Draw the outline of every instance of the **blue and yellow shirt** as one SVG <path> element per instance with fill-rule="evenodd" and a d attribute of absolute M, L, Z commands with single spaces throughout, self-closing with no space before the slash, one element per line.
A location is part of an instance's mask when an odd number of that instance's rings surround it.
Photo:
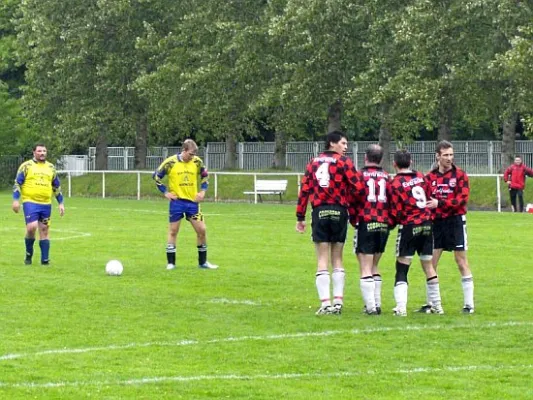
<path fill-rule="evenodd" d="M 46 161 L 42 162 L 38 162 L 33 159 L 22 163 L 17 172 L 13 192 L 13 199 L 18 200 L 22 199 L 22 202 L 31 202 L 41 204 L 51 204 L 53 194 L 61 205 L 63 198 L 61 191 L 60 184 L 55 167 L 52 163 Z"/>
<path fill-rule="evenodd" d="M 155 181 L 158 189 L 163 193 L 169 192 L 174 194 L 180 199 L 195 201 L 196 196 L 199 191 L 198 187 L 202 190 L 207 190 L 208 186 L 208 173 L 202 161 L 198 156 L 194 156 L 188 163 L 183 161 L 180 154 L 166 158 L 152 175 Z M 168 177 L 168 188 L 161 182 L 166 174 Z"/>

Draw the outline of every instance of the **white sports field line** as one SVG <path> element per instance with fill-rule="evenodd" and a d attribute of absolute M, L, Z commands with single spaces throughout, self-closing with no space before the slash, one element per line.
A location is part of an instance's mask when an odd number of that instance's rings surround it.
<path fill-rule="evenodd" d="M 52 231 L 53 233 L 70 234 L 70 235 L 55 237 L 51 240 L 55 241 L 59 241 L 70 240 L 79 238 L 83 238 L 92 236 L 92 234 L 88 232 L 82 232 L 74 230 L 58 229 L 53 228 Z M 11 227 L 4 227 L 0 228 L 0 232 L 5 231 L 17 231 L 22 232 L 21 235 L 25 234 L 24 233 L 24 227 L 19 228 Z M 15 239 L 11 239 L 3 240 L 3 243 L 18 243 L 22 240 L 19 238 Z"/>
<path fill-rule="evenodd" d="M 22 353 L 16 353 L 0 355 L 0 361 L 26 358 L 50 355 L 88 353 L 103 351 L 113 351 L 126 349 L 150 347 L 170 347 L 214 344 L 221 343 L 231 343 L 249 341 L 260 341 L 283 340 L 340 335 L 361 335 L 384 332 L 434 331 L 443 330 L 480 329 L 499 329 L 507 327 L 533 326 L 533 321 L 511 321 L 501 323 L 497 322 L 493 322 L 475 325 L 476 324 L 458 325 L 416 325 L 397 327 L 381 327 L 361 329 L 343 330 L 311 332 L 304 332 L 283 334 L 233 337 L 222 338 L 206 340 L 202 341 L 198 340 L 181 340 L 164 342 L 160 341 L 154 342 L 119 344 L 114 344 L 106 346 L 79 348 L 70 348 L 43 350 L 34 352 Z"/>
<path fill-rule="evenodd" d="M 39 389 L 69 387 L 96 386 L 98 387 L 109 386 L 134 386 L 157 383 L 174 382 L 187 382 L 220 380 L 233 381 L 244 380 L 248 381 L 261 380 L 317 379 L 332 378 L 339 378 L 384 375 L 406 375 L 436 373 L 442 374 L 446 373 L 483 372 L 489 372 L 510 371 L 514 370 L 521 371 L 532 369 L 533 365 L 529 364 L 523 365 L 498 365 L 494 366 L 490 365 L 444 366 L 439 368 L 431 367 L 418 367 L 410 369 L 378 370 L 334 372 L 330 373 L 326 372 L 267 374 L 246 375 L 236 374 L 212 375 L 147 377 L 134 379 L 97 381 L 97 380 L 48 382 L 43 383 L 35 382 L 28 382 L 8 383 L 0 382 L 0 388 L 10 388 Z"/>

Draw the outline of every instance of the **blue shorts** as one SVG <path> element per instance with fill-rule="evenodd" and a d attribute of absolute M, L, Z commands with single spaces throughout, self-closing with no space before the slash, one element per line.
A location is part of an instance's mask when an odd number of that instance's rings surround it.
<path fill-rule="evenodd" d="M 171 200 L 169 206 L 169 222 L 171 223 L 179 221 L 184 217 L 188 220 L 192 219 L 194 220 L 203 221 L 203 215 L 200 210 L 200 207 L 198 203 L 186 200 L 179 199 L 175 200 Z"/>
<path fill-rule="evenodd" d="M 52 208 L 51 204 L 41 204 L 29 202 L 23 202 L 23 210 L 26 224 L 31 223 L 37 221 L 45 225 L 50 225 L 51 209 Z"/>

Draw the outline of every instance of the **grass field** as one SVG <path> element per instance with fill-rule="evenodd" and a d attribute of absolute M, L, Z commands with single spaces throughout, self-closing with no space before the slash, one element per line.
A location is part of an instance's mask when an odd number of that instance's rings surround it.
<path fill-rule="evenodd" d="M 204 204 L 208 227 L 209 259 L 220 266 L 220 270 L 198 270 L 194 235 L 189 225 L 183 225 L 178 242 L 178 269 L 166 272 L 165 248 L 167 223 L 166 201 L 67 199 L 65 216 L 60 219 L 55 208 L 52 229 L 51 267 L 23 266 L 23 217 L 10 211 L 11 198 L 3 193 L 0 214 L 2 241 L 0 248 L 0 399 L 128 399 L 483 399 L 533 399 L 532 374 L 533 313 L 531 306 L 533 259 L 526 256 L 533 239 L 533 215 L 484 212 L 469 213 L 469 258 L 476 284 L 476 315 L 461 315 L 462 295 L 459 276 L 450 254 L 443 255 L 440 276 L 445 316 L 410 313 L 407 318 L 392 317 L 394 268 L 392 236 L 382 263 L 384 315 L 374 317 L 363 316 L 356 261 L 347 244 L 345 259 L 347 278 L 343 316 L 314 316 L 318 303 L 314 281 L 315 259 L 309 236 L 295 233 L 294 205 Z M 409 311 L 425 302 L 424 278 L 417 261 L 410 274 Z M 122 277 L 109 277 L 104 274 L 105 262 L 116 257 L 126 266 Z"/>

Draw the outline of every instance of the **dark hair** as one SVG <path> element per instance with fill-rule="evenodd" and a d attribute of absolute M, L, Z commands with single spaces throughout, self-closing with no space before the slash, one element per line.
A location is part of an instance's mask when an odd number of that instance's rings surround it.
<path fill-rule="evenodd" d="M 517 154 L 513 157 L 516 158 L 520 158 L 522 161 L 522 157 L 519 155 Z"/>
<path fill-rule="evenodd" d="M 411 164 L 411 155 L 409 151 L 405 149 L 404 149 L 396 151 L 394 157 L 394 161 L 396 165 L 399 169 L 402 169 L 409 168 Z"/>
<path fill-rule="evenodd" d="M 441 140 L 437 145 L 435 152 L 438 154 L 440 154 L 441 150 L 450 149 L 448 148 L 453 148 L 453 146 L 451 142 L 445 140 Z"/>
<path fill-rule="evenodd" d="M 325 143 L 325 149 L 328 151 L 331 147 L 332 142 L 334 144 L 338 143 L 342 138 L 347 139 L 346 135 L 342 132 L 338 131 L 331 131 L 333 132 L 329 132 L 326 136 Z"/>
<path fill-rule="evenodd" d="M 37 148 L 38 147 L 45 147 L 46 149 L 46 145 L 42 143 L 36 143 L 33 147 L 32 151 L 33 150 L 34 152 Z"/>
<path fill-rule="evenodd" d="M 376 144 L 372 144 L 367 147 L 365 154 L 367 161 L 373 163 L 380 164 L 383 157 L 384 152 L 382 147 Z"/>

